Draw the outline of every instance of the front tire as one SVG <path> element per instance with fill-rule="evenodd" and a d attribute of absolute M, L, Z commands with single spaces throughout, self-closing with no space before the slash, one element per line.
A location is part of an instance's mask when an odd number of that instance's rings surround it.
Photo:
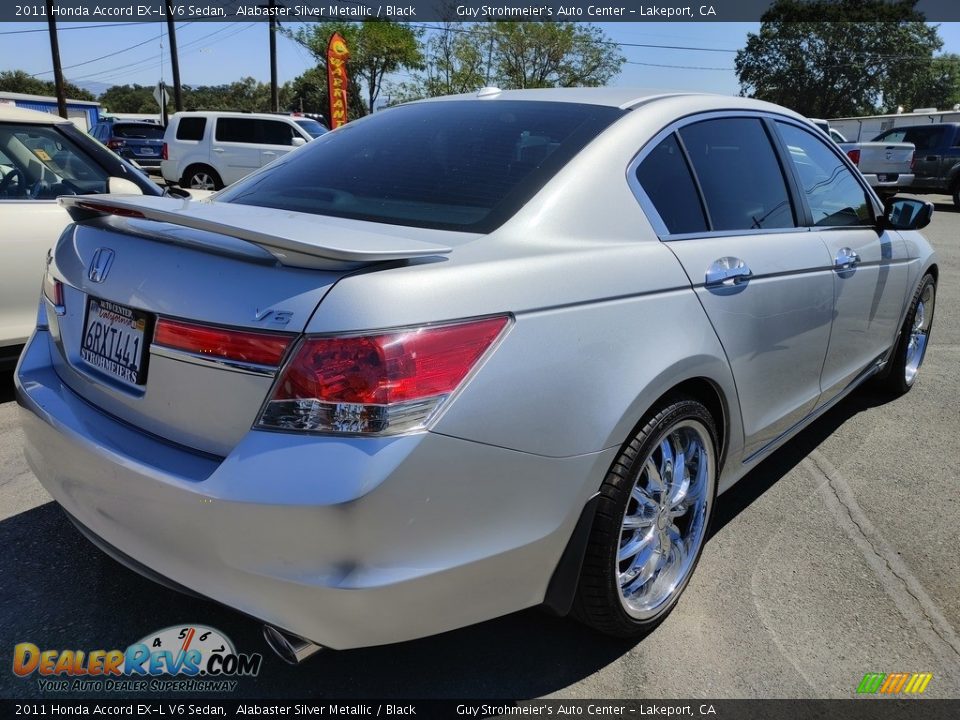
<path fill-rule="evenodd" d="M 700 557 L 711 518 L 716 491 L 718 443 L 715 422 L 704 404 L 678 395 L 659 405 L 617 458 L 603 482 L 573 607 L 578 618 L 597 630 L 618 637 L 636 637 L 650 632 L 669 614 L 690 579 Z"/>
<path fill-rule="evenodd" d="M 923 278 L 912 300 L 905 319 L 896 348 L 888 363 L 890 370 L 878 379 L 880 389 L 893 396 L 899 396 L 908 392 L 913 386 L 927 350 L 934 316 L 936 293 L 936 281 L 932 275 L 928 273 Z"/>

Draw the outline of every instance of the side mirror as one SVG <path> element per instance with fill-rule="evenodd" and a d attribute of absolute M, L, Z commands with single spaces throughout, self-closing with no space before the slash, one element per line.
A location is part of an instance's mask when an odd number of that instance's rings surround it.
<path fill-rule="evenodd" d="M 301 137 L 293 137 L 290 144 L 294 147 L 299 147 L 305 145 L 307 141 Z"/>
<path fill-rule="evenodd" d="M 127 179 L 119 177 L 112 176 L 107 179 L 107 192 L 111 194 L 128 194 L 141 195 L 144 193 L 137 184 Z"/>
<path fill-rule="evenodd" d="M 883 218 L 885 227 L 898 230 L 916 230 L 926 227 L 930 222 L 935 208 L 932 203 L 914 199 L 900 198 L 893 197 L 885 200 L 884 205 L 885 210 Z"/>

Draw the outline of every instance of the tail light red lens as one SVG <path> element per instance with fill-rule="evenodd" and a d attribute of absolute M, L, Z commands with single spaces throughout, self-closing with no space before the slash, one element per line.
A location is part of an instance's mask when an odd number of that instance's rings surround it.
<path fill-rule="evenodd" d="M 500 316 L 468 322 L 408 329 L 387 333 L 358 336 L 305 338 L 275 385 L 271 398 L 265 406 L 258 425 L 265 428 L 319 432 L 339 432 L 373 434 L 394 434 L 423 428 L 447 398 L 453 393 L 501 334 L 508 322 L 508 317 Z"/>
<path fill-rule="evenodd" d="M 43 287 L 43 294 L 56 308 L 60 308 L 64 306 L 64 295 L 62 282 L 52 277 L 49 271 L 44 274 Z"/>
<path fill-rule="evenodd" d="M 165 141 L 162 145 L 161 154 L 161 160 L 169 160 L 168 153 L 168 145 Z"/>
<path fill-rule="evenodd" d="M 153 344 L 206 357 L 253 365 L 276 367 L 282 360 L 291 341 L 291 336 L 281 334 L 239 330 L 195 324 L 186 322 L 160 318 L 155 327 Z"/>
<path fill-rule="evenodd" d="M 915 171 L 916 167 L 916 158 L 915 154 L 911 153 L 911 158 L 910 165 L 911 171 Z"/>
<path fill-rule="evenodd" d="M 859 165 L 861 154 L 861 150 L 858 148 L 847 150 L 847 154 L 850 159 L 855 165 Z"/>

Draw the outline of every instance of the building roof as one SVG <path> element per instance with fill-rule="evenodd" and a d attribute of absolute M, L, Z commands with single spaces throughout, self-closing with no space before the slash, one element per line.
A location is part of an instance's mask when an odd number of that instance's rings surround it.
<path fill-rule="evenodd" d="M 57 103 L 57 98 L 55 97 L 0 91 L 0 99 L 17 100 L 28 102 L 40 102 Z M 95 101 L 77 100 L 67 98 L 66 103 L 73 105 L 81 105 L 99 107 L 100 103 Z"/>
<path fill-rule="evenodd" d="M 40 123 L 47 124 L 53 124 L 71 122 L 55 114 L 21 108 L 8 104 L 0 103 L 0 121 L 25 122 L 36 124 Z"/>

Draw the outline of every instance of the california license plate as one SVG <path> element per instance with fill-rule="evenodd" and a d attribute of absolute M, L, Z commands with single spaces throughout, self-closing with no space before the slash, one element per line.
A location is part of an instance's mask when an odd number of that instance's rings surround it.
<path fill-rule="evenodd" d="M 145 382 L 144 350 L 146 342 L 149 316 L 145 313 L 106 300 L 89 297 L 81 349 L 81 358 L 88 364 L 127 383 L 142 386 Z"/>
<path fill-rule="evenodd" d="M 156 150 L 151 147 L 143 147 L 139 149 L 138 153 L 143 156 L 156 156 Z"/>

